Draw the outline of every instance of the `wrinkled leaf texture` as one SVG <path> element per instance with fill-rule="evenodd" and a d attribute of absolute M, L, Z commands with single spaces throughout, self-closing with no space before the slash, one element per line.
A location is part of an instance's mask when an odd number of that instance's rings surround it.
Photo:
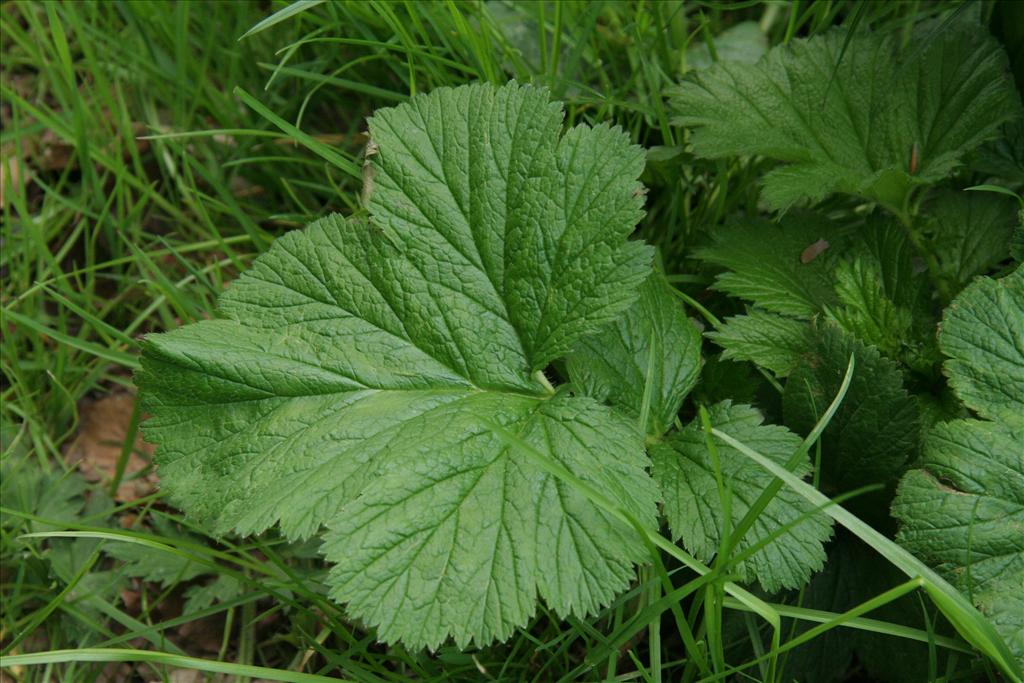
<path fill-rule="evenodd" d="M 626 239 L 641 216 L 643 153 L 616 127 L 579 125 L 562 132 L 563 109 L 543 90 L 515 84 L 443 88 L 374 114 L 368 125 L 377 150 L 369 157 L 368 221 L 330 216 L 283 237 L 221 296 L 217 318 L 146 338 L 139 383 L 150 418 L 144 430 L 156 445 L 160 477 L 173 502 L 217 532 L 258 533 L 277 524 L 288 538 L 308 537 L 327 527 L 323 551 L 331 563 L 329 593 L 388 640 L 434 649 L 450 636 L 460 646 L 506 638 L 534 614 L 539 596 L 559 615 L 593 613 L 628 585 L 646 552 L 635 531 L 524 457 L 512 444 L 518 439 L 569 470 L 648 528 L 655 525 L 657 492 L 636 422 L 587 397 L 551 392 L 533 376 L 632 305 L 650 270 L 651 248 Z"/>
<path fill-rule="evenodd" d="M 696 153 L 709 158 L 761 155 L 787 163 L 764 176 L 763 197 L 773 208 L 784 209 L 794 204 L 818 201 L 835 192 L 858 195 L 901 210 L 908 190 L 916 185 L 934 183 L 952 173 L 966 153 L 999 134 L 1001 125 L 1017 116 L 1021 107 L 1002 47 L 979 26 L 965 21 L 935 30 L 934 24 L 919 26 L 908 46 L 898 48 L 899 34 L 857 34 L 843 51 L 848 35 L 842 28 L 773 48 L 758 64 L 721 62 L 683 82 L 672 98 L 677 122 L 695 128 L 692 143 Z"/>
<path fill-rule="evenodd" d="M 901 482 L 891 510 L 902 523 L 897 540 L 939 571 L 970 598 L 1003 637 L 1020 664 L 1024 667 L 1024 271 L 1020 268 L 1002 279 L 980 278 L 965 289 L 946 311 L 940 333 L 940 349 L 949 358 L 944 366 L 952 386 L 965 405 L 985 419 L 963 419 L 937 424 L 928 434 L 920 468 L 906 473 Z"/>

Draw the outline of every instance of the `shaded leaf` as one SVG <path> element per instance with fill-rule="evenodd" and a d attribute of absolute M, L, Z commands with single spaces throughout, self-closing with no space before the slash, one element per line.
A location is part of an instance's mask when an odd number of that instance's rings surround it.
<path fill-rule="evenodd" d="M 811 327 L 807 322 L 754 308 L 746 314 L 727 318 L 719 329 L 705 335 L 724 349 L 721 357 L 725 359 L 750 361 L 770 370 L 780 377 L 784 377 L 791 373 L 799 363 L 802 356 L 814 342 Z"/>
<path fill-rule="evenodd" d="M 846 239 L 845 232 L 823 217 L 814 214 L 793 212 L 776 223 L 765 220 L 748 218 L 728 224 L 713 233 L 714 244 L 696 250 L 698 258 L 729 270 L 718 276 L 713 288 L 750 301 L 769 311 L 802 318 L 809 318 L 822 310 L 823 305 L 836 302 L 832 284 L 831 268 L 837 251 Z M 833 245 L 805 264 L 800 258 L 807 248 L 823 239 Z"/>
<path fill-rule="evenodd" d="M 855 258 L 840 263 L 836 269 L 836 293 L 842 305 L 830 310 L 831 316 L 844 330 L 867 344 L 875 346 L 889 355 L 896 355 L 910 337 L 912 318 L 908 310 L 895 304 L 885 293 L 881 269 L 876 264 L 866 259 Z"/>
<path fill-rule="evenodd" d="M 182 614 L 189 615 L 207 609 L 215 604 L 229 601 L 241 595 L 243 591 L 242 586 L 235 578 L 227 575 L 219 575 L 212 581 L 204 585 L 191 586 L 185 593 L 185 601 Z"/>
<path fill-rule="evenodd" d="M 713 38 L 715 53 L 718 61 L 754 64 L 765 54 L 768 48 L 768 39 L 762 31 L 758 23 L 753 21 L 743 21 L 727 28 Z M 687 66 L 693 69 L 705 69 L 710 67 L 716 62 L 712 58 L 710 49 L 706 42 L 692 43 L 687 50 Z"/>
<path fill-rule="evenodd" d="M 1024 294 L 1024 273 L 1020 269 L 998 281 L 983 277 L 967 287 L 946 311 L 940 337 L 941 350 L 950 357 L 945 366 L 951 385 L 965 403 L 980 415 L 996 421 L 968 419 L 941 423 L 930 429 L 920 467 L 904 475 L 892 506 L 893 515 L 902 522 L 897 539 L 963 591 L 992 622 L 1020 664 L 1024 664 L 1024 440 Z"/>
<path fill-rule="evenodd" d="M 932 250 L 937 259 L 941 275 L 949 280 L 954 292 L 958 292 L 975 276 L 984 273 L 1009 256 L 1010 241 L 1017 219 L 1017 202 L 1010 197 L 989 192 L 969 192 L 943 191 L 927 206 L 927 224 Z"/>
<path fill-rule="evenodd" d="M 708 157 L 763 155 L 787 163 L 764 177 L 763 196 L 775 209 L 821 199 L 834 192 L 853 194 L 881 202 L 899 210 L 910 187 L 945 179 L 958 165 L 963 155 L 999 134 L 999 127 L 1016 115 L 1021 105 L 1008 71 L 1006 55 L 997 42 L 976 25 L 964 22 L 934 34 L 923 26 L 901 52 L 898 35 L 866 34 L 856 35 L 839 60 L 847 34 L 841 29 L 773 48 L 757 65 L 722 62 L 682 83 L 672 101 L 680 124 L 695 127 L 692 143 L 696 153 Z"/>
<path fill-rule="evenodd" d="M 786 424 L 800 433 L 809 432 L 837 394 L 843 380 L 851 354 L 856 357 L 854 375 L 844 400 L 823 434 L 821 476 L 823 489 L 831 493 L 846 491 L 870 484 L 889 482 L 905 464 L 918 454 L 920 443 L 920 419 L 916 399 L 905 391 L 900 366 L 880 355 L 877 349 L 865 345 L 834 327 L 826 326 L 820 332 L 815 344 L 787 380 L 783 402 Z"/>

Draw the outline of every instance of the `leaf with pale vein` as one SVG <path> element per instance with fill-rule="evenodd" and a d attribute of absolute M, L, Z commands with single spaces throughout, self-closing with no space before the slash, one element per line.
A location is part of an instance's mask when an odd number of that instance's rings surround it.
<path fill-rule="evenodd" d="M 162 482 L 174 502 L 218 532 L 257 533 L 278 524 L 288 537 L 308 537 L 327 527 L 326 555 L 335 563 L 328 582 L 331 594 L 390 640 L 434 648 L 451 636 L 459 646 L 503 638 L 528 622 L 539 595 L 559 614 L 590 614 L 627 586 L 645 552 L 632 530 L 508 445 L 495 430 L 507 430 L 596 489 L 648 528 L 655 525 L 656 486 L 647 474 L 641 433 L 631 421 L 589 399 L 549 393 L 531 374 L 615 318 L 637 298 L 637 288 L 650 271 L 651 248 L 626 239 L 641 214 L 643 153 L 615 128 L 577 126 L 560 136 L 562 111 L 543 90 L 511 84 L 443 89 L 375 114 L 369 126 L 375 145 L 366 195 L 371 222 L 328 217 L 278 240 L 220 299 L 219 318 L 147 338 L 138 382 L 149 414 L 145 435 L 156 444 Z"/>
<path fill-rule="evenodd" d="M 645 393 L 649 395 L 647 433 L 658 437 L 671 427 L 684 399 L 697 382 L 701 366 L 700 353 L 701 338 L 696 326 L 687 318 L 679 302 L 672 294 L 671 287 L 660 273 L 653 273 L 641 288 L 640 298 L 620 319 L 597 334 L 583 339 L 566 359 L 566 366 L 573 384 L 586 394 L 637 415 L 642 413 Z"/>
<path fill-rule="evenodd" d="M 718 550 L 725 524 L 714 467 L 699 419 L 650 448 L 654 474 L 665 495 L 665 510 L 674 538 L 681 538 L 686 548 L 702 561 L 709 561 Z M 755 519 L 753 524 L 736 546 L 736 552 L 740 552 L 767 538 L 789 523 L 793 525 L 734 567 L 743 580 L 756 580 L 770 593 L 783 588 L 798 588 L 807 582 L 813 572 L 821 569 L 825 559 L 823 545 L 831 535 L 831 520 L 789 489 L 782 488 Z M 801 444 L 801 438 L 782 427 L 764 424 L 762 415 L 751 406 L 733 405 L 727 401 L 709 408 L 710 424 L 779 463 L 786 463 Z M 731 491 L 732 527 L 736 526 L 773 479 L 771 475 L 731 447 L 716 439 L 722 479 Z M 793 471 L 800 477 L 810 472 L 810 461 L 805 455 Z"/>
<path fill-rule="evenodd" d="M 846 46 L 847 34 L 841 29 L 773 48 L 757 65 L 722 62 L 682 83 L 672 99 L 678 122 L 695 128 L 692 143 L 697 154 L 708 157 L 763 155 L 786 163 L 763 178 L 763 196 L 772 207 L 783 209 L 797 203 L 818 201 L 837 191 L 880 201 L 898 210 L 912 186 L 937 182 L 951 173 L 966 153 L 999 134 L 1001 125 L 1019 114 L 1020 104 L 1003 49 L 980 27 L 966 22 L 948 27 L 936 34 L 922 26 L 903 50 L 898 49 L 900 36 L 875 33 L 855 36 Z"/>
<path fill-rule="evenodd" d="M 945 368 L 954 389 L 967 406 L 993 421 L 969 419 L 937 424 L 929 433 L 920 467 L 904 475 L 892 506 L 893 515 L 901 521 L 898 540 L 961 589 L 992 622 L 1020 664 L 1024 665 L 1024 452 L 1024 390 L 1019 389 L 1024 378 L 1024 271 L 1019 270 L 999 280 L 981 278 L 965 289 L 946 311 L 940 334 L 940 347 L 948 357 Z"/>

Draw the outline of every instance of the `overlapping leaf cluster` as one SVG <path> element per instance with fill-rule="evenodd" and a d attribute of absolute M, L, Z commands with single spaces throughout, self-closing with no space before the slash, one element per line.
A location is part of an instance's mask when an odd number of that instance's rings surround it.
<path fill-rule="evenodd" d="M 964 404 L 983 419 L 961 419 L 938 424 L 929 431 L 920 468 L 908 472 L 901 481 L 892 512 L 902 523 L 898 540 L 943 573 L 989 617 L 1024 667 L 1024 420 L 1024 269 L 1019 268 L 1002 279 L 981 278 L 963 291 L 946 312 L 939 337 L 951 385 Z"/>
<path fill-rule="evenodd" d="M 531 618 L 538 595 L 560 615 L 592 613 L 628 585 L 647 552 L 636 531 L 544 467 L 562 466 L 643 527 L 654 528 L 659 487 L 650 474 L 643 436 L 667 432 L 699 371 L 700 336 L 650 267 L 651 248 L 626 239 L 640 216 L 643 152 L 614 128 L 578 126 L 561 134 L 562 109 L 542 90 L 514 84 L 443 89 L 375 114 L 369 124 L 374 145 L 367 193 L 369 220 L 328 217 L 281 239 L 220 298 L 219 317 L 147 339 L 139 383 L 151 414 L 145 434 L 158 445 L 161 478 L 175 502 L 219 532 L 257 533 L 277 524 L 288 537 L 308 537 L 328 527 L 322 551 L 331 562 L 330 593 L 387 639 L 434 648 L 450 636 L 460 645 L 503 639 Z M 773 587 L 799 585 L 823 559 L 820 543 L 829 527 L 818 520 L 781 574 L 770 560 L 755 561 L 745 573 Z M 661 454 L 654 472 L 669 487 L 670 520 L 678 535 L 693 528 L 676 506 L 711 504 L 700 487 L 683 490 L 672 468 L 691 467 L 678 456 Z M 552 389 L 543 373 L 551 362 L 565 355 L 576 392 Z M 722 421 L 741 418 L 745 433 L 757 433 L 760 420 L 751 409 L 723 408 Z M 714 524 L 686 540 L 703 556 L 713 553 Z M 684 447 L 694 466 L 707 468 L 701 446 Z M 776 429 L 779 457 L 788 458 L 795 437 L 781 440 Z M 797 514 L 780 505 L 771 508 L 781 519 Z"/>
<path fill-rule="evenodd" d="M 764 198 L 774 209 L 822 199 L 834 192 L 852 193 L 902 210 L 913 187 L 944 180 L 968 152 L 997 135 L 1000 125 L 1015 118 L 1020 103 L 1007 71 L 1005 51 L 975 25 L 965 22 L 948 27 L 923 26 L 908 47 L 900 49 L 899 36 L 883 32 L 862 34 L 849 41 L 847 33 L 841 29 L 775 49 L 757 64 L 726 61 L 682 84 L 675 100 L 679 123 L 696 127 L 693 143 L 696 153 L 713 158 L 738 155 L 762 155 L 788 163 L 764 176 Z"/>
<path fill-rule="evenodd" d="M 330 594 L 385 639 L 433 649 L 450 637 L 459 647 L 502 639 L 528 624 L 540 598 L 559 616 L 593 614 L 628 586 L 649 552 L 642 536 L 658 533 L 659 505 L 669 531 L 699 562 L 720 561 L 731 574 L 773 593 L 803 587 L 825 563 L 830 521 L 787 487 L 767 496 L 777 481 L 710 430 L 710 426 L 813 481 L 829 495 L 856 494 L 849 506 L 880 529 L 895 530 L 888 506 L 901 480 L 894 509 L 903 543 L 954 578 L 1020 654 L 1018 586 L 1022 581 L 1020 453 L 1024 391 L 1021 270 L 998 280 L 973 278 L 1011 266 L 1018 208 L 1006 196 L 963 192 L 962 164 L 1021 110 L 1000 47 L 970 24 L 924 28 L 905 47 L 888 34 L 851 36 L 839 31 L 774 49 L 756 64 L 745 57 L 696 69 L 672 97 L 678 123 L 692 128 L 692 151 L 701 157 L 762 156 L 783 162 L 763 178 L 765 207 L 788 210 L 778 217 L 739 215 L 712 229 L 692 255 L 715 276 L 716 304 L 732 314 L 707 334 L 726 360 L 753 363 L 780 393 L 756 406 L 725 399 L 692 411 L 684 402 L 702 378 L 701 336 L 644 243 L 628 238 L 642 215 L 644 154 L 616 127 L 579 125 L 563 131 L 561 106 L 540 89 L 516 84 L 438 90 L 372 116 L 364 217 L 327 217 L 282 238 L 220 297 L 218 317 L 146 339 L 139 383 L 151 418 L 145 425 L 172 501 L 217 532 L 259 533 L 277 526 L 287 538 L 322 537 Z M 830 610 L 865 592 L 839 584 L 852 576 L 836 569 L 815 579 L 807 598 Z M 821 436 L 815 469 L 799 434 L 811 433 L 841 386 L 851 355 L 857 367 L 844 399 Z M 957 398 L 944 391 L 942 357 Z M 935 326 L 951 299 L 938 343 Z M 832 557 L 847 557 L 849 548 L 833 544 Z M 969 408 L 985 420 L 961 419 Z"/>
<path fill-rule="evenodd" d="M 1011 153 L 1022 108 L 1001 47 L 970 22 L 922 26 L 903 46 L 895 35 L 834 32 L 774 49 L 758 64 L 723 62 L 688 78 L 672 96 L 679 123 L 693 127 L 693 150 L 708 157 L 758 155 L 783 162 L 763 178 L 762 198 L 769 208 L 789 209 L 774 221 L 738 215 L 694 254 L 717 271 L 714 288 L 744 302 L 744 309 L 706 335 L 722 348 L 722 359 L 752 362 L 784 383 L 781 411 L 786 425 L 800 433 L 811 429 L 839 388 L 851 354 L 857 368 L 845 400 L 822 436 L 818 484 L 826 493 L 862 492 L 846 505 L 881 528 L 899 532 L 900 541 L 943 572 L 988 615 L 1020 658 L 1024 585 L 1021 573 L 1021 432 L 1023 388 L 1017 367 L 1024 349 L 1020 269 L 1001 280 L 973 280 L 979 275 L 1016 268 L 1015 237 L 1024 227 L 1011 189 L 1020 178 Z M 830 595 L 867 595 L 855 574 L 839 568 L 814 583 L 808 598 L 831 610 Z M 958 399 L 988 421 L 966 420 Z M 955 397 L 943 388 L 942 358 L 946 372 Z M 894 680 L 916 680 L 918 671 L 892 676 Z M 817 211 L 791 209 L 826 200 Z M 996 182 L 968 193 L 970 182 Z M 886 513 L 898 482 L 899 488 L 890 519 Z M 840 559 L 850 554 L 840 546 L 831 553 Z M 806 681 L 822 679 L 808 668 Z M 946 306 L 941 336 L 935 333 Z M 861 487 L 881 487 L 865 495 Z"/>

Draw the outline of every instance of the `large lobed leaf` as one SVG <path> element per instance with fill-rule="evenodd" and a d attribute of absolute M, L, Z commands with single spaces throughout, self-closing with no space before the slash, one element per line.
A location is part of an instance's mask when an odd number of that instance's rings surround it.
<path fill-rule="evenodd" d="M 699 419 L 678 430 L 670 430 L 685 396 L 693 386 L 700 367 L 700 335 L 681 310 L 663 277 L 655 272 L 642 287 L 640 298 L 621 319 L 599 334 L 586 338 L 566 361 L 575 386 L 592 396 L 604 400 L 631 415 L 644 415 L 654 476 L 664 497 L 664 512 L 674 536 L 701 560 L 709 560 L 718 550 L 726 528 L 738 526 L 772 480 L 772 476 L 723 443 L 717 442 L 722 478 L 731 491 L 732 515 L 728 521 L 724 515 L 714 466 Z M 802 586 L 824 561 L 823 543 L 831 534 L 831 521 L 786 488 L 770 499 L 762 512 L 756 515 L 746 533 L 730 536 L 737 553 L 747 553 L 734 567 L 743 581 L 759 581 L 768 591 Z M 708 409 L 712 424 L 785 464 L 801 444 L 800 438 L 782 427 L 763 424 L 763 416 L 752 407 L 724 401 Z M 810 471 L 806 454 L 795 466 L 801 477 Z"/>
<path fill-rule="evenodd" d="M 962 23 L 947 27 L 921 26 L 904 49 L 898 49 L 899 37 L 880 34 L 855 35 L 847 45 L 847 32 L 837 30 L 774 48 L 757 65 L 722 62 L 682 83 L 673 100 L 678 122 L 696 128 L 692 140 L 696 153 L 711 158 L 758 154 L 789 163 L 765 175 L 763 196 L 773 207 L 784 208 L 799 202 L 819 200 L 834 192 L 856 194 L 902 210 L 908 188 L 944 179 L 959 163 L 964 154 L 997 135 L 1001 125 L 1018 114 L 1020 104 L 1001 47 L 978 26 Z"/>
<path fill-rule="evenodd" d="M 333 563 L 329 591 L 386 639 L 433 648 L 451 636 L 459 646 L 506 637 L 530 618 L 539 595 L 559 614 L 586 614 L 609 602 L 633 577 L 633 564 L 646 555 L 634 531 L 537 466 L 513 445 L 519 441 L 560 464 L 647 526 L 655 525 L 656 486 L 647 473 L 641 430 L 629 420 L 587 398 L 552 393 L 532 375 L 614 318 L 636 299 L 638 286 L 650 272 L 651 248 L 626 239 L 641 214 L 643 153 L 615 128 L 578 126 L 561 134 L 562 109 L 542 90 L 512 84 L 441 89 L 378 113 L 369 121 L 374 150 L 366 193 L 370 222 L 330 216 L 280 239 L 220 298 L 219 318 L 147 338 L 139 376 L 162 481 L 175 503 L 219 532 L 256 533 L 278 524 L 288 537 L 308 537 L 328 527 L 324 552 Z"/>
<path fill-rule="evenodd" d="M 891 511 L 902 522 L 898 540 L 958 586 L 992 621 L 1020 663 L 1024 664 L 1024 421 L 1024 270 L 1019 269 L 1000 280 L 984 278 L 967 287 L 946 311 L 940 335 L 940 348 L 949 358 L 945 368 L 954 389 L 966 405 L 988 420 L 967 419 L 939 424 L 929 432 L 920 469 L 909 471 L 902 480 Z"/>

